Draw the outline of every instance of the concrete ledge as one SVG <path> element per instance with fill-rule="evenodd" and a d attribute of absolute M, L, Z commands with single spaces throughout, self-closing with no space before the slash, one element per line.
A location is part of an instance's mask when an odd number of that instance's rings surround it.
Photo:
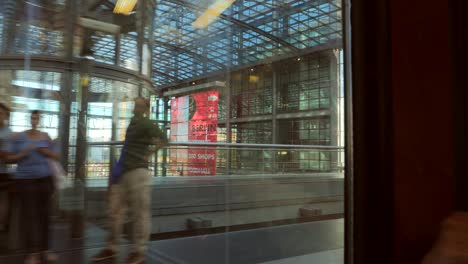
<path fill-rule="evenodd" d="M 153 233 L 178 231 L 187 229 L 187 218 L 199 218 L 212 220 L 212 227 L 226 226 L 295 218 L 300 217 L 300 208 L 311 206 L 315 208 L 320 208 L 323 214 L 339 214 L 344 212 L 343 200 L 344 186 L 344 179 L 335 175 L 324 176 L 284 175 L 276 175 L 262 178 L 245 176 L 229 177 L 178 177 L 156 178 L 152 193 Z M 107 218 L 107 188 L 88 188 L 86 194 L 86 212 L 88 219 L 99 222 Z"/>

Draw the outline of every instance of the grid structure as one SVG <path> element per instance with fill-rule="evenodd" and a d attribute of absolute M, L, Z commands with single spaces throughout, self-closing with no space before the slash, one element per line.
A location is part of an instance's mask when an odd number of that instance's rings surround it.
<path fill-rule="evenodd" d="M 116 45 L 116 41 L 114 36 L 101 32 L 96 31 L 91 36 L 91 40 L 93 44 L 92 50 L 95 55 L 95 61 L 108 64 L 113 64 L 115 60 Z"/>
<path fill-rule="evenodd" d="M 246 143 L 269 144 L 272 142 L 272 122 L 256 122 L 252 123 L 244 123 L 234 124 L 232 130 L 233 135 L 232 142 Z"/>
<path fill-rule="evenodd" d="M 145 5 L 143 19 L 137 11 L 133 19 L 133 24 L 124 26 L 124 33 L 119 37 L 99 32 L 93 32 L 90 37 L 93 54 L 98 62 L 109 64 L 116 64 L 137 71 L 139 67 L 140 45 L 150 44 L 152 57 L 152 79 L 157 86 L 165 87 L 220 72 L 230 71 L 234 68 L 265 62 L 279 58 L 295 56 L 312 48 L 337 42 L 342 38 L 341 11 L 341 0 L 268 0 L 262 1 L 238 0 L 205 29 L 195 29 L 192 24 L 215 0 L 194 1 L 180 0 L 154 1 L 139 1 Z M 67 18 L 63 16 L 66 1 L 60 0 L 41 1 L 37 0 L 24 1 L 4 0 L 0 5 L 0 33 L 3 53 L 62 56 L 64 49 L 64 25 Z M 111 14 L 115 0 L 100 1 L 101 5 L 97 6 L 96 11 L 107 15 Z M 143 42 L 138 42 L 139 26 L 141 18 L 144 24 L 142 28 Z M 119 59 L 116 63 L 116 50 L 117 46 Z M 152 17 L 147 10 L 154 10 Z"/>
<path fill-rule="evenodd" d="M 331 85 L 330 62 L 330 58 L 324 55 L 313 58 L 304 58 L 296 63 L 292 64 L 288 64 L 288 66 L 281 70 L 279 79 L 278 112 L 282 113 L 322 109 L 327 109 L 330 105 L 330 89 Z"/>
<path fill-rule="evenodd" d="M 288 134 L 285 138 L 285 142 L 281 142 L 284 144 L 303 145 L 330 145 L 331 138 L 330 123 L 330 118 L 316 118 L 314 119 L 303 119 L 285 120 L 281 120 L 280 127 L 287 129 Z"/>
<path fill-rule="evenodd" d="M 192 24 L 215 0 L 190 1 L 186 0 L 170 0 L 164 1 L 140 0 L 139 3 L 154 3 L 151 10 L 151 22 L 139 26 L 138 13 L 133 17 L 135 21 L 118 36 L 100 32 L 91 32 L 90 39 L 93 55 L 98 63 L 121 66 L 134 71 L 140 70 L 141 55 L 145 61 L 144 45 L 150 46 L 152 80 L 158 87 L 169 87 L 195 79 L 203 79 L 215 74 L 228 73 L 231 96 L 229 101 L 224 90 L 220 91 L 219 120 L 226 121 L 227 117 L 243 119 L 232 124 L 232 142 L 269 144 L 273 142 L 273 124 L 278 123 L 280 143 L 332 145 L 331 134 L 332 119 L 329 113 L 322 117 L 300 119 L 293 115 L 333 108 L 331 91 L 340 80 L 334 79 L 332 69 L 334 65 L 327 51 L 338 46 L 342 36 L 341 0 L 268 0 L 262 1 L 238 0 L 205 29 L 195 29 Z M 64 49 L 64 29 L 56 26 L 57 14 L 64 13 L 64 3 L 71 0 L 3 0 L 0 4 L 0 55 L 15 54 L 62 56 Z M 131 117 L 132 100 L 138 92 L 138 85 L 92 77 L 90 90 L 93 100 L 89 105 L 88 136 L 97 142 L 111 139 L 122 140 Z M 39 109 L 50 107 L 50 126 L 46 129 L 57 130 L 59 109 L 57 99 L 38 97 L 36 93 L 26 94 L 34 90 L 60 91 L 60 73 L 15 71 L 11 78 L 12 87 L 27 92 L 23 95 L 15 93 L 17 103 L 34 105 L 36 101 L 42 104 Z M 326 170 L 332 158 L 328 153 L 316 152 L 305 153 L 299 152 L 282 157 L 286 162 L 295 161 L 294 168 Z M 88 161 L 110 163 L 109 148 L 90 149 Z M 70 144 L 75 144 L 77 125 L 77 104 L 72 102 Z M 105 0 L 97 7 L 96 12 L 111 12 L 116 0 Z M 158 112 L 153 114 L 158 119 L 164 119 L 164 103 L 154 98 L 152 104 L 157 106 Z M 258 155 L 240 151 L 231 158 L 239 160 L 249 155 L 248 160 L 255 162 Z M 227 141 L 226 122 L 220 122 L 220 141 Z M 276 119 L 275 112 L 292 116 L 288 120 Z M 277 76 L 276 95 L 273 86 L 273 71 Z M 26 119 L 25 115 L 17 113 L 17 119 L 24 123 Z M 254 65 L 276 65 L 274 69 Z M 79 78 L 75 73 L 73 84 L 79 83 Z M 263 115 L 254 122 L 244 121 Z M 95 172 L 108 170 L 103 166 Z M 144 37 L 138 34 L 142 27 Z M 262 155 L 262 160 L 271 159 Z M 288 65 L 280 66 L 286 60 Z M 70 155 L 75 153 L 71 148 Z M 310 56 L 303 54 L 314 53 Z"/>
<path fill-rule="evenodd" d="M 231 89 L 232 93 L 231 102 L 231 117 L 237 118 L 258 115 L 271 114 L 272 112 L 273 91 L 272 86 L 272 72 L 267 69 L 263 69 L 259 70 L 254 68 L 244 71 L 232 74 L 231 81 Z"/>
<path fill-rule="evenodd" d="M 341 10 L 340 1 L 332 0 L 279 0 L 257 1 L 238 0 L 215 21 L 205 29 L 201 30 L 193 28 L 190 24 L 214 1 L 199 1 L 195 3 L 184 0 L 170 0 L 159 2 L 156 11 L 154 36 L 156 40 L 153 53 L 153 68 L 159 70 L 154 72 L 153 79 L 158 86 L 166 86 L 178 81 L 182 81 L 216 72 L 225 71 L 230 67 L 240 67 L 281 56 L 293 55 L 309 48 L 327 44 L 341 38 Z"/>
<path fill-rule="evenodd" d="M 57 21 L 65 17 L 58 15 L 64 12 L 64 1 L 56 0 L 43 1 L 35 0 L 28 1 L 4 0 L 0 4 L 0 27 L 2 47 L 1 52 L 5 54 L 21 54 L 36 55 L 63 56 L 64 47 L 63 28 L 56 25 L 63 25 L 63 21 Z"/>

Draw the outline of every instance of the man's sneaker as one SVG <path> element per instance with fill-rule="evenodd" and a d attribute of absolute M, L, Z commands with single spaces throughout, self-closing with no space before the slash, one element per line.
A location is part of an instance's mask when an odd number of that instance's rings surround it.
<path fill-rule="evenodd" d="M 140 264 L 144 262 L 145 258 L 144 254 L 136 252 L 132 252 L 128 257 L 125 263 L 126 264 Z"/>
<path fill-rule="evenodd" d="M 110 249 L 104 249 L 94 256 L 93 257 L 92 259 L 94 262 L 101 261 L 108 259 L 113 258 L 116 256 L 116 252 Z"/>

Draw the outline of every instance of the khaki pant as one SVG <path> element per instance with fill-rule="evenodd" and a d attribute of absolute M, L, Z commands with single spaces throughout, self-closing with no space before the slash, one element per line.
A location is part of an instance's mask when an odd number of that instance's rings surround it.
<path fill-rule="evenodd" d="M 109 214 L 111 222 L 110 225 L 111 232 L 108 241 L 108 248 L 118 252 L 118 243 L 122 230 L 123 223 L 126 215 L 126 209 L 129 209 L 132 233 L 133 251 L 143 253 L 146 251 L 148 241 L 150 234 L 150 225 L 151 219 L 150 212 L 151 188 L 150 184 L 151 178 L 149 171 L 143 168 L 139 168 L 124 173 L 118 183 L 111 186 L 109 192 Z"/>

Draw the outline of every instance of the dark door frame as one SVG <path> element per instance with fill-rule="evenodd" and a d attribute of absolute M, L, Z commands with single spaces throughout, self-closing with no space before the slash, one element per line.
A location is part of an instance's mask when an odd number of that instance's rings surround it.
<path fill-rule="evenodd" d="M 453 0 L 451 3 L 451 17 L 452 39 L 451 46 L 453 57 L 453 99 L 454 123 L 454 137 L 455 161 L 455 166 L 454 170 L 455 176 L 455 194 L 456 210 L 468 211 L 468 120 L 468 77 L 467 70 L 468 54 L 467 50 L 468 44 L 468 29 L 463 23 L 466 19 L 462 18 L 467 9 L 468 11 L 468 2 L 465 0 Z"/>
<path fill-rule="evenodd" d="M 346 192 L 346 239 L 345 258 L 347 264 L 377 263 L 384 263 L 394 264 L 393 253 L 394 244 L 393 237 L 394 223 L 393 209 L 394 197 L 393 187 L 392 112 L 391 77 L 391 48 L 389 12 L 389 0 L 374 1 L 362 0 L 350 0 L 351 4 L 350 11 L 345 13 L 345 27 L 350 24 L 351 30 L 351 36 L 348 27 L 345 33 L 346 47 L 345 53 L 349 53 L 345 80 L 347 84 L 347 123 Z"/>

